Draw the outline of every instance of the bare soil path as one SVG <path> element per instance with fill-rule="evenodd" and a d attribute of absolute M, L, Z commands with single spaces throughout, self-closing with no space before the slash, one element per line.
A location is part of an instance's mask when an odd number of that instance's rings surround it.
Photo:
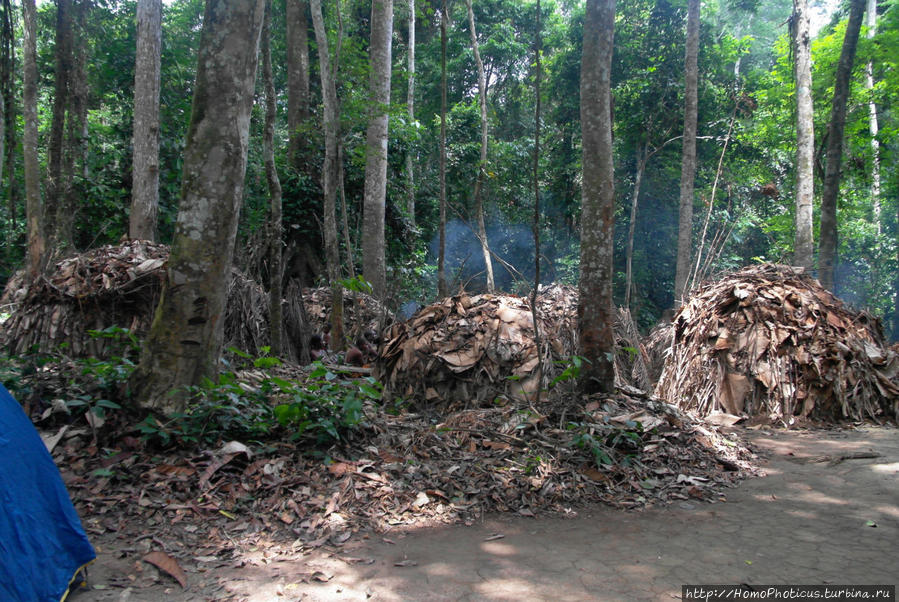
<path fill-rule="evenodd" d="M 128 544 L 109 535 L 95 541 L 99 558 L 91 573 L 91 589 L 73 593 L 70 601 L 245 600 L 250 602 L 312 600 L 668 600 L 680 598 L 681 584 L 896 584 L 899 580 L 899 430 L 892 428 L 864 428 L 855 430 L 777 431 L 746 431 L 746 436 L 764 456 L 764 477 L 748 480 L 728 492 L 726 503 L 687 502 L 641 512 L 624 512 L 604 507 L 579 510 L 575 518 L 532 518 L 497 516 L 472 526 L 429 528 L 373 534 L 331 556 L 322 551 L 291 562 L 267 561 L 264 548 L 250 552 L 240 563 L 205 568 L 202 562 L 184 565 L 191 586 L 185 590 L 167 576 L 141 567 L 140 556 L 127 552 Z"/>

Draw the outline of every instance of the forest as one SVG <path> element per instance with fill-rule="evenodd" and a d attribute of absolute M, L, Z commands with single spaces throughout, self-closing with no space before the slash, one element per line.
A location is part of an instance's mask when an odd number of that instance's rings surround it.
<path fill-rule="evenodd" d="M 536 190 L 540 200 L 541 282 L 578 283 L 581 180 L 579 86 L 584 4 L 546 0 L 538 3 L 487 1 L 446 4 L 445 278 L 449 290 L 486 290 L 486 268 L 478 234 L 481 227 L 494 257 L 493 277 L 496 290 L 522 294 L 531 288 L 534 275 L 533 217 L 536 104 L 541 106 Z M 690 245 L 690 284 L 754 262 L 793 263 L 796 202 L 796 103 L 790 32 L 791 1 L 723 1 L 703 4 L 699 28 L 696 163 Z M 114 243 L 128 234 L 134 186 L 136 15 L 139 2 L 41 2 L 35 15 L 38 174 L 46 206 L 61 205 L 63 237 L 55 242 L 59 255 Z M 612 76 L 615 212 L 613 285 L 615 304 L 629 307 L 641 329 L 648 330 L 674 302 L 684 104 L 685 2 L 633 0 L 616 7 Z M 837 242 L 833 289 L 839 297 L 882 318 L 888 331 L 897 334 L 897 206 L 895 102 L 898 7 L 885 1 L 867 5 L 849 82 L 836 213 Z M 386 255 L 385 301 L 392 310 L 437 299 L 437 264 L 440 217 L 441 4 L 395 2 L 385 108 L 388 114 L 384 251 Z M 307 3 L 272 3 L 270 38 L 275 113 L 272 148 L 282 190 L 283 274 L 307 287 L 327 281 L 322 175 L 326 152 L 320 49 Z M 346 0 L 321 7 L 337 103 L 339 278 L 353 276 L 369 258 L 363 226 L 370 82 L 371 4 Z M 178 0 L 162 5 L 158 143 L 158 222 L 149 239 L 171 242 L 177 213 L 203 17 L 203 2 Z M 4 2 L 2 36 L 3 140 L 0 285 L 25 263 L 27 239 L 24 143 L 28 116 L 22 111 L 24 15 L 15 2 Z M 260 66 L 251 118 L 246 179 L 240 211 L 236 265 L 261 282 L 269 282 L 266 250 L 270 200 L 265 168 L 266 91 Z M 817 254 L 835 79 L 852 3 L 842 3 L 818 27 L 811 44 L 814 145 L 814 236 Z M 535 95 L 539 43 L 541 86 Z M 60 68 L 67 70 L 67 87 L 57 82 Z M 482 83 L 472 41 L 477 41 Z"/>
<path fill-rule="evenodd" d="M 105 551 L 104 571 L 121 559 L 156 567 L 178 582 L 190 600 L 184 564 L 213 600 L 204 564 L 256 552 L 295 559 L 311 550 L 338 550 L 361 533 L 430 521 L 471 523 L 492 512 L 568 513 L 579 504 L 600 503 L 630 510 L 660 504 L 726 501 L 724 489 L 755 473 L 758 457 L 729 427 L 799 427 L 891 422 L 899 413 L 899 328 L 899 121 L 899 0 L 847 0 L 820 7 L 805 0 L 351 0 L 0 0 L 0 401 L 30 445 L 21 466 L 49 450 L 45 463 Z M 881 457 L 867 451 L 827 461 Z M 95 554 L 84 537 L 86 555 L 64 579 Z M 156 588 L 160 573 L 140 578 Z"/>

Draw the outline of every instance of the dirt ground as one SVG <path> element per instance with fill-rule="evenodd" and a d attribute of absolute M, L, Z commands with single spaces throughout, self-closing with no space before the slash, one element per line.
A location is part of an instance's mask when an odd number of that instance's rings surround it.
<path fill-rule="evenodd" d="M 476 525 L 395 530 L 348 541 L 337 553 L 322 549 L 290 561 L 271 560 L 262 545 L 237 561 L 223 562 L 201 557 L 181 560 L 189 581 L 187 589 L 143 561 L 134 541 L 123 541 L 110 534 L 93 539 L 98 553 L 88 587 L 70 595 L 71 602 L 175 600 L 295 601 L 302 600 L 667 600 L 680 597 L 681 584 L 897 584 L 899 573 L 899 429 L 868 427 L 854 430 L 744 431 L 747 438 L 763 458 L 764 477 L 747 480 L 727 493 L 727 502 L 683 501 L 668 507 L 630 513 L 605 507 L 579 509 L 569 517 L 522 517 L 494 516 Z"/>

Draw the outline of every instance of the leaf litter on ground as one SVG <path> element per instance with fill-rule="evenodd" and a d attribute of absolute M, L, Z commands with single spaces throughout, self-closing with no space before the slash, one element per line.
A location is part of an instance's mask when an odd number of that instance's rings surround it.
<path fill-rule="evenodd" d="M 417 409 L 396 414 L 377 404 L 366 405 L 364 422 L 328 450 L 311 450 L 306 444 L 282 440 L 221 442 L 209 448 L 154 450 L 124 433 L 108 447 L 97 447 L 86 429 L 68 431 L 54 453 L 89 534 L 119 539 L 123 552 L 151 562 L 146 554 L 162 554 L 172 561 L 155 564 L 181 583 L 175 568 L 188 572 L 296 559 L 316 549 L 339 556 L 375 534 L 386 541 L 395 541 L 404 526 L 446 523 L 473 523 L 494 512 L 510 512 L 524 516 L 569 515 L 598 502 L 627 510 L 687 501 L 725 501 L 726 489 L 752 473 L 754 454 L 733 435 L 699 421 L 666 404 L 629 390 L 611 397 L 552 397 L 538 407 L 513 403 L 477 408 Z"/>

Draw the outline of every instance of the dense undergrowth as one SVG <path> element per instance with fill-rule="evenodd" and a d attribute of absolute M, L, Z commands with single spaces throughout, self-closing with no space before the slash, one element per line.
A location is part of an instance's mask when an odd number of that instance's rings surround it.
<path fill-rule="evenodd" d="M 38 425 L 53 426 L 63 423 L 89 425 L 99 443 L 128 431 L 139 435 L 147 442 L 161 447 L 210 444 L 229 439 L 256 441 L 271 439 L 302 441 L 313 449 L 338 441 L 351 429 L 364 420 L 366 404 L 380 400 L 380 387 L 374 379 L 337 371 L 317 362 L 301 369 L 286 368 L 279 359 L 266 355 L 254 358 L 236 349 L 230 349 L 222 371 L 215 381 L 207 379 L 199 385 L 187 388 L 191 399 L 187 411 L 162 417 L 141 411 L 127 384 L 138 360 L 140 346 L 134 335 L 123 329 L 112 327 L 90 335 L 108 339 L 106 357 L 70 357 L 64 345 L 50 352 L 34 352 L 14 357 L 0 355 L 0 380 L 22 404 Z"/>

